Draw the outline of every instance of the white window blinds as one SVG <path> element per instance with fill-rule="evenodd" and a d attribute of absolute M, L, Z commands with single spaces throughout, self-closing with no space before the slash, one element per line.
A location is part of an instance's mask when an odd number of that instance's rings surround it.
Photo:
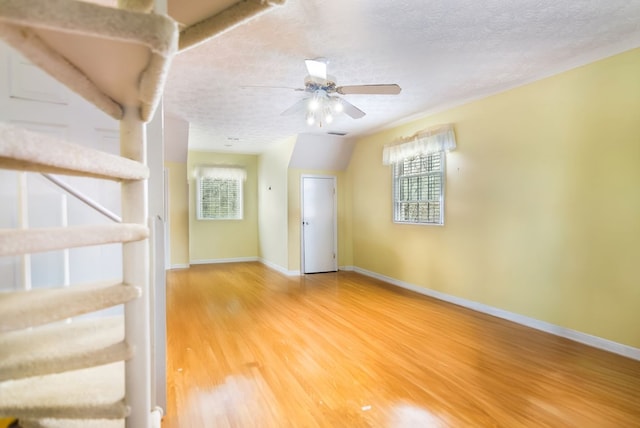
<path fill-rule="evenodd" d="M 222 167 L 208 166 L 206 167 L 199 167 L 197 171 L 197 189 L 198 193 L 197 208 L 197 215 L 199 220 L 238 220 L 243 218 L 243 183 L 246 178 L 246 169 L 237 167 Z"/>
<path fill-rule="evenodd" d="M 444 158 L 442 151 L 428 155 L 420 155 L 394 164 L 393 172 L 394 176 L 394 221 L 398 223 L 433 224 L 443 224 L 443 212 Z"/>

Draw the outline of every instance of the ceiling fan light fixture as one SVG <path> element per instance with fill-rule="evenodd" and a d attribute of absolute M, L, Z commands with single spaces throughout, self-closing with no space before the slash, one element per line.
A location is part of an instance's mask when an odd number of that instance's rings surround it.
<path fill-rule="evenodd" d="M 308 110 L 312 112 L 319 110 L 321 104 L 321 100 L 318 97 L 314 96 L 309 101 L 308 106 Z"/>
<path fill-rule="evenodd" d="M 331 96 L 328 95 L 327 91 L 318 88 L 313 94 L 307 104 L 306 122 L 310 126 L 316 125 L 321 126 L 324 124 L 329 124 L 333 122 L 335 115 L 340 113 L 342 105 L 339 97 Z M 336 108 L 339 103 L 340 107 Z"/>
<path fill-rule="evenodd" d="M 323 109 L 326 106 L 328 98 L 326 91 L 320 89 L 315 91 L 309 102 L 308 106 L 310 111 L 315 111 Z"/>
<path fill-rule="evenodd" d="M 328 112 L 324 114 L 324 122 L 328 124 L 329 124 L 333 122 L 333 115 L 329 112 Z"/>
<path fill-rule="evenodd" d="M 310 126 L 314 125 L 315 121 L 315 116 L 313 112 L 308 112 L 306 116 L 306 121 L 309 126 Z"/>

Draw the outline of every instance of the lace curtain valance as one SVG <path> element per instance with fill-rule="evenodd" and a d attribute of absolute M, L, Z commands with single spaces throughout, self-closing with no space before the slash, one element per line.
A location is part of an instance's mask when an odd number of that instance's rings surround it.
<path fill-rule="evenodd" d="M 200 177 L 205 177 L 217 179 L 233 179 L 245 181 L 246 179 L 246 171 L 243 167 L 221 166 L 201 166 L 197 168 L 197 175 Z"/>
<path fill-rule="evenodd" d="M 388 165 L 392 164 L 421 155 L 425 155 L 443 151 L 450 151 L 456 149 L 456 143 L 453 125 L 449 124 L 420 131 L 409 137 L 399 139 L 388 145 L 385 145 L 383 149 L 383 164 Z"/>

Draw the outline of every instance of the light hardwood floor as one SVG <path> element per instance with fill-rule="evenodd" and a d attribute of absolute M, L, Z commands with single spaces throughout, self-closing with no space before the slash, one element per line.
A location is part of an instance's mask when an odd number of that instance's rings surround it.
<path fill-rule="evenodd" d="M 197 266 L 169 272 L 167 293 L 168 357 L 168 407 L 162 428 L 257 427 L 559 427 L 599 428 L 640 427 L 640 362 L 612 354 L 384 284 L 356 273 L 346 272 L 286 277 L 258 263 Z"/>

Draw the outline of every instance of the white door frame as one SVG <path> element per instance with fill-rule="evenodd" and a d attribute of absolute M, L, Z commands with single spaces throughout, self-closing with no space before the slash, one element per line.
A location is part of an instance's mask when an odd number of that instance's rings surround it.
<path fill-rule="evenodd" d="M 164 240 L 165 246 L 164 250 L 165 252 L 165 262 L 164 266 L 165 270 L 171 270 L 171 245 L 170 222 L 170 204 L 169 181 L 169 169 L 165 167 L 163 168 L 164 190 L 164 225 L 165 229 Z"/>
<path fill-rule="evenodd" d="M 333 175 L 302 174 L 300 178 L 300 221 L 299 225 L 300 229 L 300 240 L 301 256 L 300 263 L 301 261 L 300 272 L 305 275 L 305 272 L 304 229 L 303 225 L 304 219 L 304 178 L 313 178 L 332 179 L 334 185 L 333 206 L 334 246 L 333 250 L 335 255 L 334 263 L 334 267 L 337 272 L 338 268 L 338 247 L 337 220 L 337 176 Z"/>

